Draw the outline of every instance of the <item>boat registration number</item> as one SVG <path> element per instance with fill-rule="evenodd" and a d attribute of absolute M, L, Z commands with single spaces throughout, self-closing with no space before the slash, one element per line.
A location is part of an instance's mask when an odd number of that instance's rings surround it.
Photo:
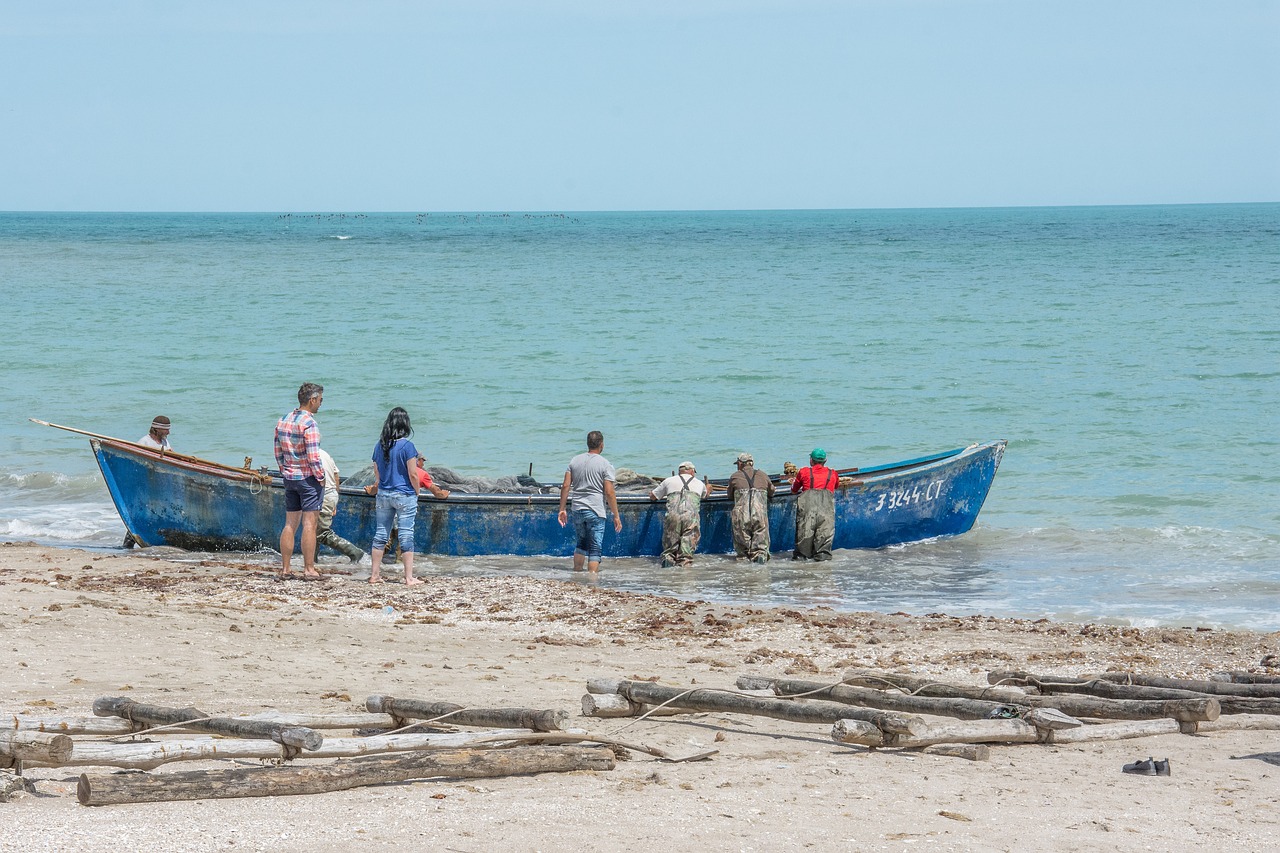
<path fill-rule="evenodd" d="M 943 484 L 943 480 L 935 480 L 928 483 L 923 489 L 917 484 L 908 489 L 895 490 L 880 494 L 878 503 L 875 508 L 877 512 L 887 508 L 891 510 L 922 503 L 932 502 L 940 496 Z"/>

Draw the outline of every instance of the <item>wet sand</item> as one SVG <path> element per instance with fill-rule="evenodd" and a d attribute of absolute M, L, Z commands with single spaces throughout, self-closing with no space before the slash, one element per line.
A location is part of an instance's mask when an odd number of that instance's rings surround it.
<path fill-rule="evenodd" d="M 173 562 L 146 552 L 105 554 L 10 543 L 0 546 L 1 710 L 10 715 L 87 715 L 96 696 L 126 696 L 140 702 L 200 708 L 212 714 L 360 711 L 371 693 L 486 707 L 567 709 L 583 729 L 684 754 L 719 749 L 709 761 L 671 765 L 640 755 L 609 772 L 389 785 L 321 795 L 85 808 L 74 799 L 79 768 L 27 770 L 37 792 L 0 806 L 9 828 L 0 837 L 0 849 L 339 850 L 368 844 L 457 851 L 662 848 L 725 850 L 825 849 L 1058 850 L 1274 849 L 1280 834 L 1280 732 L 1222 732 L 1075 745 L 994 746 L 988 762 L 834 744 L 828 727 L 717 713 L 635 721 L 577 718 L 588 677 L 655 679 L 672 686 L 732 687 L 741 674 L 782 675 L 833 683 L 849 667 L 884 668 L 979 685 L 991 669 L 1020 669 L 1076 675 L 1113 669 L 1193 678 L 1228 669 L 1253 669 L 1280 650 L 1280 634 L 1086 625 L 985 617 L 729 607 L 527 577 L 441 578 L 422 572 L 423 586 L 360 584 L 357 575 L 333 575 L 324 582 L 280 581 L 262 566 L 215 561 Z M 1149 755 L 1172 760 L 1171 778 L 1124 775 L 1121 765 Z M 195 762 L 168 765 L 157 772 L 222 766 Z"/>

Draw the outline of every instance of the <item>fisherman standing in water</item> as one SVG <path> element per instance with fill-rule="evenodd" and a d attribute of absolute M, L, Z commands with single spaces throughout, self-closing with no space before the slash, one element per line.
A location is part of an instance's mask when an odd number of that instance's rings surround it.
<path fill-rule="evenodd" d="M 615 487 L 616 475 L 614 468 L 603 455 L 604 437 L 600 431 L 591 431 L 587 437 L 587 452 L 575 456 L 570 462 L 560 490 L 558 521 L 563 528 L 571 520 L 566 506 L 570 497 L 575 540 L 573 567 L 575 571 L 581 571 L 585 563 L 589 572 L 598 571 L 602 553 L 606 516 L 606 499 L 613 514 L 615 533 L 621 533 L 622 523 L 618 510 Z"/>
<path fill-rule="evenodd" d="M 649 492 L 650 501 L 656 501 L 665 497 L 667 504 L 667 512 L 664 518 L 662 542 L 661 566 L 665 568 L 675 566 L 687 567 L 692 565 L 694 553 L 700 540 L 700 503 L 707 491 L 706 485 L 697 479 L 695 466 L 691 461 L 685 461 L 680 464 L 677 475 L 668 478 Z"/>
<path fill-rule="evenodd" d="M 796 504 L 796 533 L 793 560 L 807 560 L 824 561 L 832 559 L 835 517 L 834 494 L 839 478 L 837 472 L 826 467 L 827 454 L 823 448 L 815 448 L 810 455 L 810 467 L 801 468 L 792 482 L 791 491 L 799 494 Z"/>
<path fill-rule="evenodd" d="M 770 535 L 768 513 L 768 503 L 777 488 L 767 475 L 755 469 L 752 454 L 740 453 L 736 460 L 737 471 L 730 477 L 727 488 L 727 497 L 732 501 L 731 522 L 735 551 L 739 560 L 746 559 L 754 563 L 766 563 L 770 558 Z"/>

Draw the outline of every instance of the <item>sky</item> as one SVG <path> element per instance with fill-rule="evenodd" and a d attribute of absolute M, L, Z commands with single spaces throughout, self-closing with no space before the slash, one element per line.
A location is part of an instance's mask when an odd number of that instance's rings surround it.
<path fill-rule="evenodd" d="M 131 211 L 534 211 L 960 207 L 1280 201 L 1280 0 L 493 0 L 329 2 L 325 0 L 121 0 L 0 2 L 0 210 Z"/>

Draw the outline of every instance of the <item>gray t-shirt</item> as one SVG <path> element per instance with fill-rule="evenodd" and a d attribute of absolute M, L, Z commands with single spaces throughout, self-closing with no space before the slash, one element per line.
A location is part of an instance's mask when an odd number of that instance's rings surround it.
<path fill-rule="evenodd" d="M 601 454 L 583 453 L 574 457 L 569 463 L 568 472 L 571 476 L 570 505 L 573 510 L 588 509 L 601 517 L 606 517 L 606 512 L 603 489 L 605 480 L 616 483 L 616 475 L 613 466 Z"/>

